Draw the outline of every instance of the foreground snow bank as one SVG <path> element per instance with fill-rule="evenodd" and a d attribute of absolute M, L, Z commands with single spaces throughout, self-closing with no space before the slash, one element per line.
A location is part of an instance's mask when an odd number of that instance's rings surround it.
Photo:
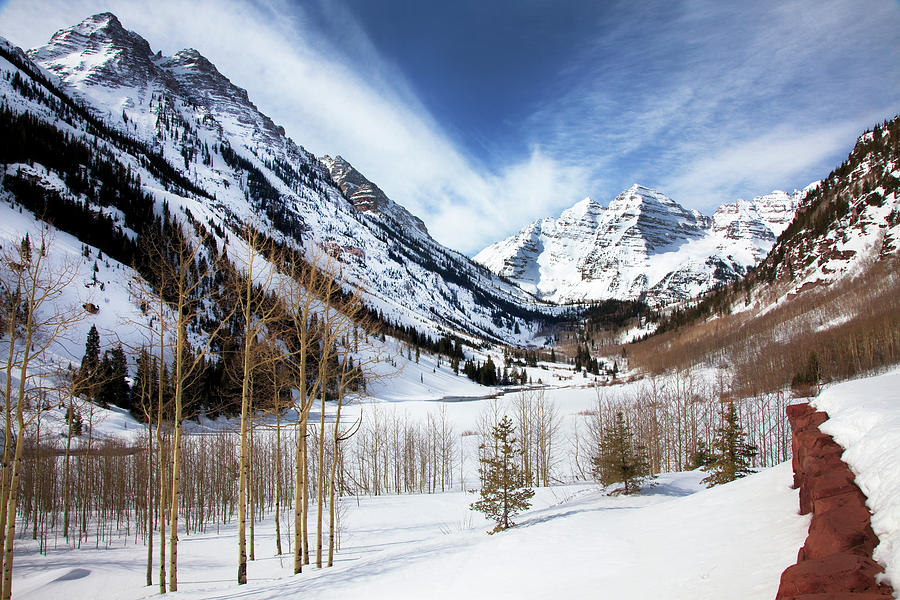
<path fill-rule="evenodd" d="M 205 535 L 183 537 L 179 547 L 179 598 L 235 598 L 265 600 L 297 596 L 312 600 L 359 598 L 511 598 L 599 597 L 685 600 L 731 598 L 770 600 L 776 593 L 780 573 L 793 562 L 806 534 L 808 519 L 797 514 L 797 491 L 789 489 L 793 478 L 788 463 L 708 491 L 700 486 L 701 472 L 666 474 L 639 496 L 607 497 L 592 483 L 537 489 L 533 508 L 517 518 L 518 527 L 490 537 L 484 533 L 492 525 L 467 509 L 474 496 L 461 492 L 438 494 L 347 498 L 341 550 L 332 569 L 308 569 L 296 577 L 289 575 L 290 557 L 273 557 L 272 522 L 258 525 L 256 538 L 257 560 L 249 565 L 250 584 L 238 588 L 233 580 L 236 569 L 236 539 L 233 527 Z M 133 600 L 154 595 L 155 589 L 142 586 L 145 547 L 131 543 L 124 547 L 57 551 L 41 557 L 25 540 L 17 555 L 16 596 L 25 599 L 87 598 L 98 597 Z"/>
<path fill-rule="evenodd" d="M 900 368 L 883 375 L 838 384 L 825 389 L 814 402 L 817 409 L 827 411 L 829 418 L 819 429 L 829 434 L 845 449 L 842 458 L 856 475 L 856 483 L 868 499 L 867 504 L 872 512 L 871 525 L 880 542 L 872 557 L 884 566 L 888 582 L 900 583 Z"/>

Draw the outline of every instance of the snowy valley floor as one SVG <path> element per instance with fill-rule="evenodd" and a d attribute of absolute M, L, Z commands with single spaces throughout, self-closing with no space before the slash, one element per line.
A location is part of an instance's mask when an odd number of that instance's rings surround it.
<path fill-rule="evenodd" d="M 733 483 L 706 491 L 699 483 L 703 472 L 664 474 L 640 496 L 606 497 L 596 485 L 582 484 L 538 489 L 531 509 L 519 517 L 517 528 L 495 535 L 486 535 L 489 523 L 467 509 L 474 496 L 459 491 L 440 494 L 368 497 L 347 499 L 342 548 L 332 569 L 307 568 L 302 575 L 290 576 L 290 554 L 275 558 L 272 519 L 256 528 L 256 559 L 249 567 L 250 584 L 238 588 L 234 583 L 237 549 L 235 527 L 183 538 L 179 546 L 179 598 L 309 599 L 354 598 L 577 598 L 581 597 L 697 599 L 710 598 L 772 599 L 776 593 L 781 572 L 794 561 L 807 533 L 808 518 L 797 515 L 798 493 L 791 489 L 791 466 L 786 463 Z M 15 565 L 14 597 L 22 599 L 134 599 L 155 596 L 158 589 L 143 586 L 147 548 L 129 541 L 126 547 L 52 551 L 41 557 L 29 540 L 18 547 Z"/>
<path fill-rule="evenodd" d="M 458 491 L 429 495 L 345 498 L 341 546 L 332 569 L 306 568 L 303 574 L 292 577 L 286 512 L 283 518 L 285 555 L 276 557 L 272 517 L 256 527 L 256 561 L 249 563 L 249 585 L 235 585 L 237 558 L 236 525 L 202 535 L 183 536 L 179 546 L 179 597 L 194 599 L 332 599 L 511 598 L 716 599 L 773 599 L 783 570 L 794 562 L 806 536 L 810 518 L 798 515 L 798 492 L 791 489 L 791 466 L 786 463 L 733 483 L 707 490 L 700 486 L 701 472 L 666 474 L 638 497 L 605 497 L 598 485 L 587 483 L 538 488 L 532 508 L 518 518 L 518 527 L 491 537 L 485 533 L 492 525 L 467 508 L 476 496 Z M 829 386 L 814 403 L 832 416 L 823 428 L 848 450 L 843 457 L 853 469 L 874 513 L 872 524 L 882 543 L 874 554 L 895 580 L 900 569 L 900 368 L 886 374 Z M 44 557 L 30 539 L 17 540 L 13 590 L 14 598 L 39 600 L 138 599 L 157 596 L 158 587 L 144 587 L 146 548 L 132 539 L 110 548 L 53 549 Z M 420 419 L 444 405 L 457 432 L 472 428 L 491 400 L 448 402 L 404 400 L 380 401 L 380 409 Z M 547 392 L 561 413 L 563 438 L 571 438 L 575 416 L 595 405 L 597 396 L 592 389 L 568 388 Z M 107 433 L 130 434 L 132 425 L 110 414 L 101 426 Z M 466 462 L 466 477 L 472 483 L 472 458 Z M 423 371 L 433 370 L 423 357 Z M 511 395 L 498 400 L 508 404 Z"/>

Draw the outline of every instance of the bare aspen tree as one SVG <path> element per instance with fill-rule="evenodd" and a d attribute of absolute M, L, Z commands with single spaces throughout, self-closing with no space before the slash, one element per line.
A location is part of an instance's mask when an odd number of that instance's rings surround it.
<path fill-rule="evenodd" d="M 319 340 L 318 373 L 317 379 L 320 402 L 317 455 L 317 488 L 316 539 L 316 568 L 322 568 L 323 537 L 323 520 L 325 493 L 325 425 L 326 403 L 331 375 L 331 360 L 337 361 L 337 341 L 340 335 L 339 330 L 342 316 L 333 306 L 333 297 L 341 292 L 340 284 L 326 271 L 326 280 L 322 288 L 321 300 L 322 304 L 319 318 L 318 335 Z"/>
<path fill-rule="evenodd" d="M 6 431 L 15 436 L 11 454 L 3 464 L 5 497 L 0 498 L 5 508 L 0 517 L 3 544 L 0 598 L 7 600 L 11 597 L 15 529 L 19 495 L 19 480 L 27 427 L 36 414 L 25 414 L 29 396 L 39 384 L 35 384 L 44 373 L 36 372 L 43 359 L 69 328 L 86 315 L 82 308 L 61 306 L 64 292 L 77 277 L 77 265 L 69 262 L 53 263 L 48 255 L 52 241 L 48 227 L 43 226 L 39 246 L 34 248 L 28 236 L 22 239 L 18 247 L 5 253 L 2 259 L 8 280 L 4 282 L 5 294 L 13 303 L 8 317 L 16 322 L 8 329 L 12 335 L 9 349 L 12 357 L 8 374 L 15 373 L 18 380 L 17 391 L 14 397 L 11 387 L 7 385 L 6 407 Z"/>
<path fill-rule="evenodd" d="M 165 388 L 166 384 L 165 351 L 165 300 L 161 293 L 158 298 L 159 304 L 159 355 L 157 375 L 157 416 L 155 434 L 157 443 L 159 480 L 158 517 L 160 534 L 159 547 L 160 556 L 159 589 L 161 594 L 166 593 L 166 542 L 165 538 L 166 530 L 166 502 L 168 482 L 166 475 L 164 456 L 165 447 L 163 426 L 165 410 Z"/>
<path fill-rule="evenodd" d="M 276 544 L 276 553 L 279 557 L 282 553 L 281 525 L 281 515 L 283 494 L 282 475 L 282 426 L 281 421 L 282 413 L 281 396 L 286 382 L 283 370 L 283 360 L 270 360 L 269 365 L 269 375 L 271 379 L 273 408 L 275 416 L 276 453 L 275 458 L 275 478 L 276 482 L 275 499 L 275 522 Z M 283 353 L 276 347 L 274 350 L 279 358 L 283 359 Z"/>
<path fill-rule="evenodd" d="M 328 276 L 319 270 L 319 260 L 315 257 L 312 263 L 306 263 L 294 257 L 285 266 L 286 276 L 282 281 L 284 285 L 280 295 L 285 303 L 289 317 L 292 342 L 292 364 L 295 370 L 293 377 L 298 394 L 296 409 L 298 417 L 296 434 L 294 488 L 294 528 L 293 569 L 295 574 L 302 572 L 302 566 L 309 563 L 307 527 L 308 507 L 307 428 L 309 415 L 313 405 L 316 383 L 310 384 L 307 366 L 314 343 L 312 321 L 321 307 L 321 299 Z"/>
<path fill-rule="evenodd" d="M 203 248 L 203 239 L 193 241 L 183 232 L 174 242 L 174 263 L 165 263 L 171 268 L 168 277 L 174 297 L 175 328 L 176 332 L 174 370 L 174 399 L 171 482 L 169 558 L 169 591 L 177 591 L 177 555 L 181 478 L 181 446 L 184 396 L 186 385 L 201 365 L 220 329 L 229 318 L 222 319 L 214 331 L 209 332 L 205 343 L 192 354 L 187 335 L 188 325 L 199 319 L 206 309 L 204 299 L 208 299 L 213 291 L 204 291 L 203 286 L 211 282 L 216 265 L 208 263 L 202 273 L 197 267 Z"/>
<path fill-rule="evenodd" d="M 332 567 L 335 548 L 336 492 L 336 475 L 342 460 L 341 443 L 354 434 L 358 428 L 359 422 L 345 430 L 341 430 L 341 412 L 346 399 L 352 391 L 361 390 L 363 394 L 367 384 L 376 377 L 371 367 L 378 361 L 378 355 L 374 351 L 362 355 L 358 355 L 358 342 L 351 347 L 349 343 L 350 335 L 359 325 L 366 329 L 371 326 L 364 318 L 364 308 L 358 294 L 354 294 L 341 303 L 340 311 L 334 311 L 324 324 L 328 327 L 328 335 L 334 343 L 336 350 L 337 373 L 333 376 L 337 402 L 332 437 L 332 448 L 331 465 L 328 482 L 329 530 L 329 538 L 327 566 Z M 353 352 L 357 351 L 357 359 L 354 364 Z M 320 473 L 319 478 L 324 480 L 324 474 Z"/>
<path fill-rule="evenodd" d="M 144 368 L 144 376 L 140 378 L 140 387 L 138 391 L 138 407 L 147 422 L 147 435 L 146 514 L 147 557 L 146 574 L 146 586 L 152 586 L 154 535 L 155 529 L 153 503 L 154 498 L 153 481 L 153 420 L 152 375 L 150 358 L 152 354 L 152 347 L 140 349 L 139 369 Z M 140 364 L 141 359 L 147 362 L 144 366 Z"/>
<path fill-rule="evenodd" d="M 168 318 L 173 319 L 174 340 L 171 456 L 168 482 L 160 469 L 161 490 L 168 491 L 168 498 L 160 498 L 160 537 L 164 538 L 165 512 L 168 511 L 169 533 L 168 564 L 161 560 L 160 573 L 160 592 L 165 593 L 165 570 L 167 566 L 169 591 L 177 591 L 177 570 L 179 515 L 181 500 L 182 425 L 184 417 L 184 395 L 188 383 L 196 375 L 220 330 L 230 318 L 230 314 L 221 319 L 212 332 L 206 332 L 206 341 L 194 349 L 188 339 L 188 327 L 194 325 L 208 310 L 217 290 L 212 289 L 213 276 L 218 265 L 206 260 L 203 252 L 207 236 L 198 229 L 198 239 L 192 239 L 192 233 L 177 225 L 169 239 L 149 236 L 149 260 L 159 280 L 157 293 L 159 306 L 158 320 L 160 345 L 159 398 L 157 429 L 161 438 L 162 430 L 166 342 L 165 323 Z M 162 455 L 162 439 L 157 439 L 157 446 Z M 164 542 L 160 539 L 160 550 L 163 557 Z"/>
<path fill-rule="evenodd" d="M 270 387 L 271 401 L 268 405 L 259 407 L 274 414 L 275 420 L 274 430 L 275 436 L 274 477 L 274 510 L 276 555 L 282 555 L 281 513 L 284 499 L 283 470 L 284 454 L 283 456 L 282 419 L 284 410 L 290 404 L 282 398 L 290 383 L 287 367 L 289 354 L 281 342 L 284 332 L 279 330 L 279 318 L 268 327 L 267 337 L 258 345 L 257 352 L 264 357 L 258 362 L 262 366 L 260 375 Z"/>
<path fill-rule="evenodd" d="M 172 269 L 167 266 L 167 248 L 159 233 L 146 233 L 143 239 L 148 240 L 149 256 L 153 269 L 159 278 L 157 291 L 151 288 L 150 284 L 139 278 L 135 277 L 132 282 L 134 292 L 140 301 L 143 310 L 150 313 L 148 345 L 152 353 L 156 348 L 156 381 L 155 425 L 152 438 L 156 439 L 158 484 L 157 495 L 157 519 L 159 530 L 159 592 L 164 595 L 167 590 L 166 535 L 169 490 L 165 456 L 166 445 L 165 418 L 168 408 L 166 394 L 168 382 L 166 365 L 168 356 L 172 349 L 172 343 L 167 336 L 167 323 L 175 320 L 166 299 L 167 292 L 171 283 Z M 151 426 L 154 407 L 148 405 L 148 431 Z M 148 551 L 148 571 L 152 571 L 152 547 Z M 152 453 L 148 460 L 152 462 Z M 153 493 L 148 489 L 148 496 Z"/>
<path fill-rule="evenodd" d="M 63 537 L 69 542 L 70 537 L 72 505 L 71 464 L 73 439 L 80 431 L 82 424 L 80 413 L 83 407 L 82 401 L 77 396 L 79 386 L 76 373 L 70 368 L 65 371 L 58 373 L 58 379 L 63 382 L 61 389 L 62 403 L 65 407 L 66 413 L 66 439 L 63 457 L 62 499 L 63 507 Z"/>
<path fill-rule="evenodd" d="M 555 405 L 547 400 L 543 390 L 524 390 L 515 396 L 513 403 L 516 426 L 520 436 L 519 442 L 523 474 L 530 485 L 538 485 L 549 486 L 551 479 L 551 472 L 553 465 L 553 455 L 559 428 L 559 416 Z"/>
<path fill-rule="evenodd" d="M 274 292 L 278 281 L 276 267 L 265 260 L 262 236 L 249 225 L 245 230 L 243 240 L 246 246 L 245 264 L 238 264 L 237 268 L 245 272 L 236 275 L 235 280 L 238 285 L 237 306 L 243 328 L 241 392 L 240 451 L 239 494 L 238 501 L 238 584 L 247 584 L 247 554 L 246 527 L 248 492 L 251 465 L 250 448 L 248 444 L 248 430 L 252 427 L 251 418 L 252 395 L 251 384 L 257 343 L 279 310 L 278 303 L 265 297 Z"/>
<path fill-rule="evenodd" d="M 7 499 L 10 493 L 10 476 L 14 450 L 13 439 L 13 385 L 14 373 L 17 363 L 16 345 L 19 337 L 20 317 L 20 307 L 26 281 L 26 263 L 13 251 L 6 251 L 3 257 L 3 274 L 2 307 L 8 340 L 3 409 L 4 425 L 2 471 L 0 475 L 0 553 L 5 545 L 5 536 L 7 516 Z M 27 252 L 30 256 L 30 243 L 26 246 L 24 239 L 17 253 Z M 0 593 L 2 593 L 2 575 L 0 575 Z"/>

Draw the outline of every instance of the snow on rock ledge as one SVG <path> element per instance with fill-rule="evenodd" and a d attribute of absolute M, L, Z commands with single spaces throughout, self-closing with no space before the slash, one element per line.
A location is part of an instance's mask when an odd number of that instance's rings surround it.
<path fill-rule="evenodd" d="M 865 497 L 855 483 L 853 474 L 841 457 L 843 450 L 828 434 L 819 429 L 829 415 L 817 411 L 807 403 L 787 407 L 792 433 L 794 484 L 800 488 L 800 514 L 813 513 L 808 536 L 798 555 L 798 562 L 783 572 L 776 600 L 827 600 L 885 598 L 892 597 L 891 587 L 876 582 L 883 568 L 871 558 L 878 540 L 871 526 Z"/>
<path fill-rule="evenodd" d="M 874 558 L 885 567 L 887 581 L 900 589 L 900 368 L 886 374 L 842 383 L 826 388 L 814 402 L 817 409 L 828 412 L 829 418 L 822 426 L 822 431 L 834 436 L 835 441 L 847 450 L 842 457 L 856 475 L 856 482 L 868 499 L 867 503 L 872 512 L 872 527 L 880 542 L 873 554 Z"/>

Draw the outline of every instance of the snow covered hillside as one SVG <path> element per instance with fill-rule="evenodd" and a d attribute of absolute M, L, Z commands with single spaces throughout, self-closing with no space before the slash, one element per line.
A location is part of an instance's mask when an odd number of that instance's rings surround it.
<path fill-rule="evenodd" d="M 0 59 L 0 96 L 13 121 L 37 120 L 31 127 L 51 127 L 73 142 L 98 147 L 149 196 L 150 210 L 159 214 L 164 201 L 181 220 L 187 215 L 208 227 L 219 245 L 226 244 L 246 222 L 295 247 L 302 246 L 308 255 L 327 255 L 338 264 L 349 285 L 363 289 L 370 307 L 392 323 L 416 328 L 436 336 L 451 332 L 523 344 L 532 338 L 543 319 L 553 311 L 516 287 L 434 241 L 415 218 L 385 197 L 392 210 L 374 212 L 349 198 L 351 193 L 342 191 L 325 165 L 290 139 L 250 101 L 246 91 L 236 86 L 194 49 L 183 50 L 170 57 L 155 53 L 141 36 L 125 29 L 115 16 L 105 12 L 56 33 L 49 43 L 26 54 L 2 41 L 5 58 Z M 36 169 L 6 169 L 3 189 L 46 188 L 49 181 L 60 183 L 52 191 L 65 202 L 80 203 L 107 216 L 114 228 L 140 235 L 120 197 L 113 193 L 97 198 L 98 187 L 72 185 L 72 176 L 50 161 L 15 155 L 23 149 L 9 148 L 6 162 Z"/>
<path fill-rule="evenodd" d="M 900 117 L 896 116 L 860 136 L 846 160 L 818 185 L 809 190 L 796 217 L 784 231 L 758 270 L 761 278 L 773 284 L 775 296 L 781 297 L 813 289 L 827 289 L 835 283 L 860 278 L 879 264 L 889 264 L 900 256 Z M 896 266 L 886 270 L 896 272 Z"/>
<path fill-rule="evenodd" d="M 609 299 L 642 299 L 653 305 L 664 305 L 694 297 L 721 284 L 736 280 L 766 255 L 777 237 L 791 220 L 804 192 L 787 193 L 778 191 L 749 201 L 741 200 L 721 206 L 711 218 L 686 209 L 665 195 L 635 184 L 603 207 L 590 198 L 582 200 L 556 218 L 546 218 L 528 225 L 516 235 L 485 248 L 474 259 L 542 298 L 559 302 Z"/>
<path fill-rule="evenodd" d="M 712 599 L 717 598 L 772 599 L 782 571 L 793 562 L 808 533 L 809 517 L 798 515 L 798 492 L 792 489 L 791 465 L 784 463 L 732 483 L 705 490 L 698 481 L 705 475 L 700 471 L 662 474 L 638 496 L 607 496 L 596 483 L 564 483 L 538 489 L 531 508 L 516 519 L 518 527 L 489 537 L 490 522 L 467 508 L 475 496 L 457 489 L 441 493 L 343 497 L 340 514 L 341 545 L 332 568 L 291 575 L 289 557 L 275 555 L 272 516 L 256 524 L 256 560 L 250 563 L 250 583 L 238 590 L 234 585 L 236 526 L 232 523 L 182 537 L 179 550 L 182 579 L 179 594 L 188 598 L 256 598 L 263 600 L 298 595 L 317 600 L 353 597 L 388 598 L 439 598 L 482 597 L 513 598 L 577 597 L 600 593 L 618 598 Z M 814 404 L 830 414 L 823 428 L 847 449 L 843 458 L 850 464 L 873 512 L 872 525 L 882 541 L 874 556 L 887 567 L 887 578 L 896 581 L 898 571 L 897 458 L 898 379 L 900 372 L 894 372 L 835 385 L 824 390 Z M 47 600 L 60 596 L 133 600 L 155 593 L 142 584 L 147 548 L 132 535 L 73 548 L 49 539 L 45 555 L 28 535 L 17 543 L 15 593 L 20 599 Z M 442 406 L 456 431 L 471 428 L 492 400 L 461 402 L 380 402 L 383 414 L 421 416 Z M 549 392 L 556 406 L 569 418 L 597 401 L 592 389 L 568 388 Z M 477 487 L 470 456 L 465 487 Z M 111 432 L 124 422 L 115 420 L 101 427 Z M 372 404 L 358 408 L 371 412 Z"/>

